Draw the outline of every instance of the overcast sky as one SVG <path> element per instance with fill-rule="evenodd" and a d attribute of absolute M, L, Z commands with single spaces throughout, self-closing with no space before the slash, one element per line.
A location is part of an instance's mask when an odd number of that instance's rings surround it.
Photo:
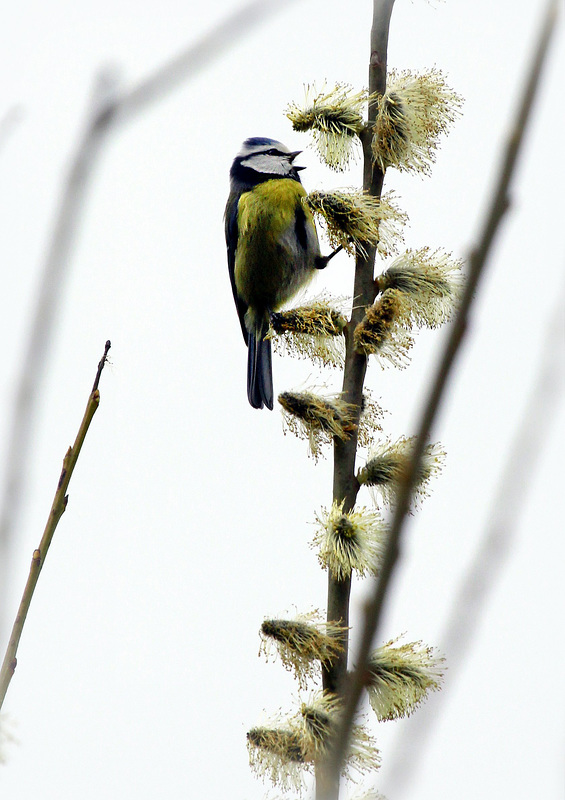
<path fill-rule="evenodd" d="M 300 693 L 283 666 L 257 658 L 259 626 L 265 616 L 325 607 L 326 579 L 310 546 L 316 512 L 331 502 L 331 453 L 315 465 L 304 442 L 283 434 L 280 412 L 251 410 L 245 392 L 246 355 L 229 285 L 222 220 L 231 161 L 246 136 L 271 136 L 302 153 L 306 189 L 360 185 L 360 162 L 341 176 L 320 165 L 306 135 L 294 133 L 283 112 L 289 102 L 303 98 L 303 83 L 339 81 L 366 86 L 371 2 L 295 1 L 218 56 L 211 65 L 111 133 L 99 156 L 59 303 L 35 424 L 2 621 L 11 624 L 50 506 L 65 451 L 75 436 L 106 339 L 112 340 L 111 363 L 102 376 L 100 405 L 71 484 L 69 504 L 49 553 L 21 641 L 17 669 L 4 706 L 13 742 L 5 745 L 0 790 L 16 800 L 261 798 L 267 788 L 248 770 L 245 731 L 279 708 L 291 711 Z M 399 635 L 439 646 L 460 584 L 488 523 L 491 504 L 543 353 L 550 349 L 563 369 L 563 327 L 548 341 L 547 327 L 564 285 L 563 198 L 563 81 L 565 58 L 561 25 L 554 42 L 506 219 L 478 294 L 469 333 L 433 436 L 448 452 L 445 469 L 408 528 L 379 640 Z M 565 600 L 562 494 L 565 415 L 560 407 L 534 475 L 523 484 L 524 503 L 510 552 L 493 589 L 464 667 L 450 675 L 442 709 L 412 790 L 394 789 L 393 768 L 405 727 L 369 720 L 382 752 L 383 767 L 373 784 L 391 799 L 563 798 L 565 764 L 563 611 Z M 22 1 L 4 10 L 1 28 L 0 117 L 5 119 L 0 149 L 2 295 L 1 299 L 0 452 L 5 453 L 14 396 L 43 265 L 68 166 L 84 124 L 95 76 L 108 66 L 129 89 L 209 30 L 236 6 L 230 2 Z M 387 173 L 386 188 L 395 189 L 409 218 L 406 247 L 442 247 L 463 258 L 476 238 L 544 3 L 509 0 L 437 3 L 397 0 L 390 32 L 389 64 L 397 69 L 440 67 L 465 101 L 463 115 L 442 145 L 431 179 Z M 445 332 L 419 333 L 409 369 L 398 371 L 371 362 L 366 383 L 386 410 L 385 434 L 410 435 Z M 315 384 L 338 390 L 340 376 L 295 359 L 274 357 L 275 392 Z M 311 289 L 350 294 L 354 263 L 340 254 Z M 354 636 L 366 585 L 357 581 L 352 594 Z"/>

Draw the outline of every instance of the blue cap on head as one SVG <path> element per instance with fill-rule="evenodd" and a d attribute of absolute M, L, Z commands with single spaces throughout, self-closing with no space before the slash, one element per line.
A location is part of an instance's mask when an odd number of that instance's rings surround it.
<path fill-rule="evenodd" d="M 250 137 L 243 142 L 237 157 L 242 157 L 251 155 L 251 154 L 273 149 L 277 150 L 280 154 L 288 154 L 289 152 L 288 148 L 281 142 L 267 137 Z"/>
<path fill-rule="evenodd" d="M 247 147 L 251 147 L 267 145 L 274 144 L 280 144 L 280 142 L 267 137 L 250 137 L 243 142 L 243 146 Z"/>

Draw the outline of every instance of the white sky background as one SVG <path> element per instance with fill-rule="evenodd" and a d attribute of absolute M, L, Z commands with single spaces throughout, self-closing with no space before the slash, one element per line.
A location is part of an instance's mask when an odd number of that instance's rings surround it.
<path fill-rule="evenodd" d="M 257 659 L 259 625 L 265 616 L 325 606 L 326 580 L 309 545 L 315 511 L 331 502 L 331 456 L 315 465 L 304 442 L 283 435 L 280 414 L 251 410 L 245 393 L 245 353 L 227 274 L 222 218 L 232 158 L 247 135 L 268 135 L 295 149 L 307 147 L 308 136 L 294 133 L 282 112 L 290 101 L 303 99 L 303 83 L 342 80 L 360 88 L 366 84 L 371 2 L 298 1 L 109 138 L 99 161 L 61 301 L 33 442 L 5 616 L 11 623 L 52 499 L 66 447 L 74 440 L 106 338 L 112 340 L 111 361 L 101 380 L 102 400 L 71 483 L 70 500 L 44 567 L 20 646 L 17 669 L 4 706 L 16 742 L 3 748 L 7 762 L 0 770 L 1 796 L 36 800 L 262 797 L 267 786 L 254 778 L 247 765 L 245 731 L 279 708 L 290 710 L 298 689 L 280 664 Z M 549 316 L 563 285 L 563 30 L 557 32 L 513 194 L 514 205 L 500 232 L 435 436 L 448 450 L 446 468 L 409 528 L 380 639 L 400 635 L 438 645 L 455 593 L 488 519 L 489 505 L 538 365 Z M 22 2 L 4 11 L 1 29 L 0 115 L 18 104 L 22 114 L 0 149 L 3 370 L 0 379 L 0 444 L 5 449 L 13 397 L 39 277 L 67 166 L 82 127 L 94 76 L 103 65 L 116 65 L 126 88 L 132 86 L 204 33 L 234 7 L 232 3 L 130 2 Z M 531 485 L 511 555 L 496 585 L 466 665 L 449 686 L 449 702 L 435 730 L 412 798 L 562 798 L 564 785 L 564 609 L 562 491 L 565 418 L 562 407 Z M 397 0 L 390 30 L 389 65 L 399 68 L 441 67 L 465 100 L 464 115 L 444 143 L 431 179 L 387 174 L 386 188 L 396 188 L 410 217 L 406 246 L 443 247 L 462 257 L 476 236 L 544 3 L 481 0 L 433 6 Z M 444 333 L 420 333 L 409 368 L 402 372 L 370 365 L 367 384 L 387 410 L 385 433 L 409 435 Z M 323 381 L 338 389 L 338 373 L 323 376 L 303 361 L 274 358 L 275 392 Z M 303 178 L 307 190 L 360 184 L 360 162 L 345 176 L 330 172 L 306 149 Z M 341 255 L 318 278 L 314 290 L 349 293 L 354 263 Z M 377 787 L 384 791 L 400 727 L 371 722 L 384 758 Z M 357 621 L 364 588 L 354 587 L 353 622 Z"/>

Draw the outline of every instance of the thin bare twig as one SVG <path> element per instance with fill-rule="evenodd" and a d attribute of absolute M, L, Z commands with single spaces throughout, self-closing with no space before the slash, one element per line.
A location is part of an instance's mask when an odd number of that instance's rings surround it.
<path fill-rule="evenodd" d="M 110 348 L 110 341 L 107 341 L 102 359 L 99 363 L 96 377 L 78 433 L 73 446 L 68 449 L 63 461 L 63 465 L 57 488 L 40 545 L 34 552 L 28 578 L 16 617 L 0 672 L 0 710 L 3 704 L 7 690 L 17 665 L 17 651 L 25 622 L 41 570 L 45 561 L 57 525 L 66 508 L 68 499 L 67 490 L 78 458 L 92 419 L 99 405 L 100 399 L 98 388 L 101 373 L 107 359 L 107 355 Z"/>
<path fill-rule="evenodd" d="M 2 597 L 7 575 L 9 549 L 20 508 L 22 491 L 29 455 L 33 421 L 61 298 L 61 289 L 67 272 L 70 255 L 77 231 L 86 196 L 86 191 L 103 136 L 107 128 L 112 104 L 112 93 L 106 76 L 99 76 L 96 83 L 85 129 L 77 147 L 66 180 L 45 262 L 41 275 L 39 292 L 19 379 L 15 394 L 6 459 L 7 470 L 0 506 L 0 597 Z"/>
<path fill-rule="evenodd" d="M 496 187 L 477 246 L 470 254 L 468 278 L 462 300 L 431 383 L 428 397 L 424 404 L 410 463 L 404 478 L 399 487 L 388 542 L 375 591 L 365 606 L 365 620 L 355 668 L 347 680 L 344 712 L 340 720 L 327 761 L 327 768 L 330 778 L 338 776 L 346 753 L 354 717 L 366 681 L 368 657 L 380 619 L 388 587 L 399 556 L 399 543 L 404 521 L 408 511 L 415 477 L 420 467 L 423 452 L 438 411 L 455 359 L 467 328 L 469 311 L 493 241 L 501 221 L 510 205 L 509 186 L 514 173 L 518 155 L 523 141 L 557 15 L 557 1 L 552 0 L 548 5 L 534 56 L 530 66 L 519 110 L 507 141 Z"/>

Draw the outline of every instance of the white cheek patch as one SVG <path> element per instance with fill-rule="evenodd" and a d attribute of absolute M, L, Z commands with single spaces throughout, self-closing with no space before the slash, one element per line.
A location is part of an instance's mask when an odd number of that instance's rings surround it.
<path fill-rule="evenodd" d="M 257 172 L 262 173 L 279 175 L 283 176 L 288 175 L 292 167 L 289 162 L 278 157 L 271 156 L 266 154 L 255 154 L 240 162 L 242 166 L 250 168 Z"/>

